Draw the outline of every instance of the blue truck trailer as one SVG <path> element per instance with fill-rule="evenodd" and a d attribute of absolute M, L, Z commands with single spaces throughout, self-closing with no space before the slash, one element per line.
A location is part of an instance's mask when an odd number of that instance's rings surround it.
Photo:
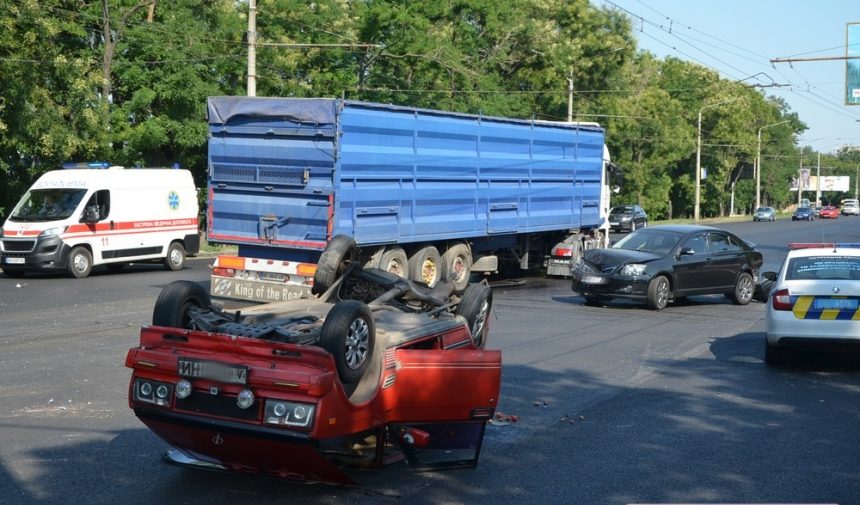
<path fill-rule="evenodd" d="M 571 262 L 583 249 L 606 246 L 608 204 L 607 176 L 608 154 L 604 145 L 604 130 L 597 125 L 500 118 L 346 100 L 237 97 L 208 98 L 208 192 L 207 229 L 209 242 L 238 245 L 238 254 L 218 256 L 212 270 L 212 295 L 271 303 L 309 296 L 318 257 L 332 237 L 341 234 L 351 236 L 359 247 L 359 261 L 431 285 L 447 278 L 464 287 L 472 273 L 494 272 L 507 262 L 524 269 L 543 261 L 550 275 L 568 275 Z"/>

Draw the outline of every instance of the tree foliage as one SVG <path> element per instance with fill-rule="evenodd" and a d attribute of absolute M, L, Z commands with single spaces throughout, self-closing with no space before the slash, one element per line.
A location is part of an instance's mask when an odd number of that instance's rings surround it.
<path fill-rule="evenodd" d="M 674 58 L 661 60 L 636 48 L 629 19 L 621 11 L 593 6 L 588 0 L 446 0 L 435 2 L 408 2 L 400 0 L 257 0 L 257 94 L 266 96 L 337 97 L 490 115 L 557 120 L 566 120 L 570 85 L 574 121 L 597 121 L 606 128 L 610 153 L 624 171 L 624 185 L 615 202 L 642 204 L 654 218 L 692 216 L 699 111 L 702 115 L 702 163 L 709 175 L 702 183 L 702 212 L 705 216 L 752 210 L 756 195 L 751 171 L 758 151 L 758 131 L 762 126 L 762 202 L 785 207 L 797 197 L 787 187 L 799 164 L 795 137 L 806 127 L 786 104 L 700 66 Z M 0 0 L 0 209 L 10 207 L 35 177 L 65 161 L 101 159 L 124 165 L 181 165 L 193 170 L 200 186 L 206 181 L 206 96 L 246 94 L 248 0 Z M 858 155 L 848 150 L 830 159 L 834 171 L 849 172 Z"/>

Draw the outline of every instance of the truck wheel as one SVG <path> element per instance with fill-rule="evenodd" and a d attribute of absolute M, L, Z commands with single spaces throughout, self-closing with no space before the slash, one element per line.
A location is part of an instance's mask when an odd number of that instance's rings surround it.
<path fill-rule="evenodd" d="M 357 247 L 355 242 L 352 238 L 345 235 L 335 235 L 326 247 L 319 259 L 314 277 L 314 283 L 312 289 L 312 294 L 318 295 L 323 293 L 329 289 L 339 278 L 350 264 L 357 258 Z"/>
<path fill-rule="evenodd" d="M 441 280 L 453 282 L 455 287 L 455 291 L 459 292 L 465 289 L 468 285 L 471 272 L 472 258 L 471 252 L 468 246 L 463 243 L 458 243 L 448 248 L 442 256 L 441 267 L 442 265 Z"/>
<path fill-rule="evenodd" d="M 342 382 L 346 384 L 353 384 L 359 381 L 368 367 L 370 359 L 373 354 L 375 341 L 375 328 L 371 311 L 367 305 L 355 300 L 344 300 L 333 305 L 326 317 L 321 330 L 318 345 L 333 355 L 335 361 L 338 374 Z"/>
<path fill-rule="evenodd" d="M 473 345 L 478 349 L 484 348 L 487 338 L 489 326 L 489 317 L 492 305 L 492 300 L 493 296 L 491 288 L 486 283 L 479 283 L 468 286 L 456 310 L 456 314 L 463 316 L 467 321 Z"/>
<path fill-rule="evenodd" d="M 181 243 L 177 242 L 174 242 L 170 244 L 163 262 L 166 269 L 172 271 L 176 271 L 180 270 L 184 267 L 186 255 L 185 249 Z"/>
<path fill-rule="evenodd" d="M 646 305 L 653 310 L 662 310 L 667 306 L 670 294 L 670 288 L 668 279 L 664 276 L 660 275 L 653 279 L 650 283 L 647 290 Z"/>
<path fill-rule="evenodd" d="M 82 246 L 75 246 L 70 252 L 68 260 L 68 270 L 71 275 L 76 278 L 86 278 L 91 274 L 93 259 L 89 250 Z"/>
<path fill-rule="evenodd" d="M 380 258 L 379 264 L 379 268 L 403 278 L 408 277 L 408 259 L 405 252 L 402 248 L 397 247 L 389 249 L 386 249 Z"/>
<path fill-rule="evenodd" d="M 7 277 L 14 278 L 19 278 L 24 276 L 26 272 L 26 269 L 21 269 L 10 267 L 3 267 L 3 271 Z"/>
<path fill-rule="evenodd" d="M 207 309 L 211 304 L 211 298 L 206 289 L 194 282 L 182 280 L 172 282 L 163 288 L 156 301 L 152 321 L 153 325 L 187 329 L 197 329 L 193 323 L 189 313 L 189 309 Z"/>
<path fill-rule="evenodd" d="M 432 288 L 441 279 L 441 258 L 437 249 L 433 246 L 426 246 L 416 251 L 408 260 L 409 270 L 409 279 L 423 283 Z"/>

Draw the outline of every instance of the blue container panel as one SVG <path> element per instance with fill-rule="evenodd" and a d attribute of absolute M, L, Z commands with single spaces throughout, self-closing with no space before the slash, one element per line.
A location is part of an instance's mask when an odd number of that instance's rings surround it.
<path fill-rule="evenodd" d="M 444 115 L 418 110 L 365 107 L 348 103 L 341 112 L 340 123 L 341 134 L 335 179 L 336 214 L 335 233 L 352 234 L 360 244 L 401 243 L 513 233 L 557 230 L 599 225 L 600 176 L 602 171 L 603 135 L 599 129 L 549 125 Z"/>
<path fill-rule="evenodd" d="M 261 192 L 240 188 L 216 190 L 212 197 L 212 223 L 211 232 L 215 240 L 227 240 L 238 243 L 280 242 L 298 246 L 306 242 L 319 242 L 317 246 L 305 244 L 309 247 L 321 247 L 326 242 L 329 213 L 328 195 L 313 196 L 300 194 Z"/>

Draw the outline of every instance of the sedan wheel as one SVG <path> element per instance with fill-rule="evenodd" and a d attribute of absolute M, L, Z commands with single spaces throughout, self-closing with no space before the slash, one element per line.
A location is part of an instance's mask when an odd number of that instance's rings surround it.
<path fill-rule="evenodd" d="M 737 280 L 735 288 L 733 292 L 729 296 L 736 305 L 746 305 L 751 301 L 755 289 L 755 285 L 752 276 L 748 273 L 745 272 L 740 274 Z"/>
<path fill-rule="evenodd" d="M 651 280 L 648 288 L 646 302 L 649 309 L 656 310 L 662 310 L 667 306 L 670 294 L 670 288 L 668 279 L 664 276 L 659 276 Z"/>

